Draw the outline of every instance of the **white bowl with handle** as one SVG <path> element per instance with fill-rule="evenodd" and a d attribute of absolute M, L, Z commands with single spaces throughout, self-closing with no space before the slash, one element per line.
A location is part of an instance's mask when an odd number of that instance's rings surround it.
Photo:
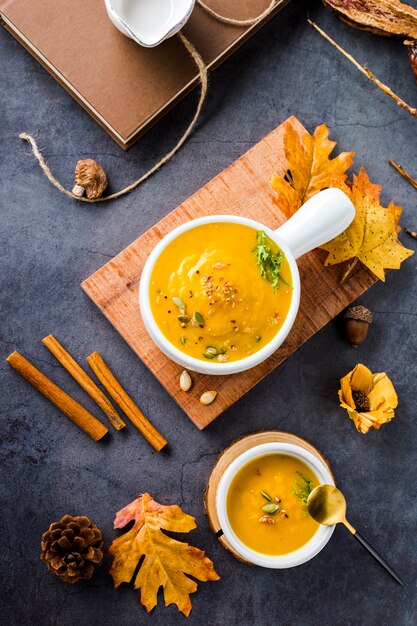
<path fill-rule="evenodd" d="M 139 290 L 139 298 L 140 308 L 145 327 L 155 343 L 166 356 L 186 369 L 208 375 L 227 375 L 244 371 L 257 365 L 273 354 L 282 344 L 291 330 L 298 312 L 300 299 L 300 279 L 296 260 L 304 254 L 336 237 L 349 226 L 355 215 L 355 208 L 345 193 L 336 188 L 330 188 L 320 192 L 307 201 L 292 217 L 275 231 L 255 220 L 234 215 L 213 215 L 192 220 L 176 228 L 164 237 L 155 247 L 149 256 L 142 271 Z M 258 231 L 263 230 L 269 238 L 277 244 L 285 255 L 290 268 L 292 281 L 292 296 L 289 310 L 281 327 L 276 334 L 266 345 L 256 352 L 239 360 L 224 363 L 203 361 L 189 356 L 180 350 L 167 339 L 158 326 L 152 313 L 150 301 L 150 285 L 152 272 L 161 252 L 176 238 L 185 232 L 204 224 L 226 222 L 246 225 Z"/>

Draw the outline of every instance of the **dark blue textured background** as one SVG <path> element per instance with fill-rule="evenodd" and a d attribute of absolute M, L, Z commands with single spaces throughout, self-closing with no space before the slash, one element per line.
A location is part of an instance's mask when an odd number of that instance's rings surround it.
<path fill-rule="evenodd" d="M 2 622 L 15 625 L 75 626 L 186 623 L 175 607 L 159 607 L 148 617 L 132 587 L 113 590 L 106 563 L 90 582 L 68 587 L 48 573 L 39 560 L 40 533 L 65 513 L 89 515 L 103 530 L 108 545 L 116 534 L 112 528 L 114 513 L 145 489 L 163 503 L 179 503 L 197 519 L 198 529 L 189 536 L 190 543 L 207 550 L 223 580 L 200 585 L 192 600 L 194 609 L 187 624 L 261 626 L 275 624 L 290 626 L 410 626 L 416 623 L 417 517 L 416 444 L 416 283 L 417 257 L 413 257 L 360 299 L 374 311 L 375 319 L 367 343 L 355 352 L 340 335 L 337 323 L 331 323 L 205 431 L 198 431 L 79 288 L 82 281 L 290 115 L 295 114 L 309 130 L 326 121 L 341 149 L 356 150 L 355 170 L 364 164 L 372 179 L 383 184 L 383 201 L 392 199 L 404 206 L 403 225 L 417 229 L 417 193 L 387 164 L 390 156 L 416 173 L 417 122 L 362 76 L 306 23 L 307 12 L 408 102 L 417 104 L 417 89 L 400 42 L 352 30 L 316 2 L 299 1 L 291 4 L 211 76 L 209 93 L 198 128 L 178 156 L 137 191 L 113 203 L 91 206 L 75 203 L 52 188 L 17 135 L 23 130 L 36 135 L 56 176 L 71 186 L 74 165 L 79 158 L 92 156 L 104 164 L 114 190 L 138 177 L 174 144 L 191 117 L 197 97 L 193 93 L 125 155 L 8 33 L 0 29 L 1 89 L 0 129 L 1 287 L 0 291 L 1 447 L 1 571 L 0 586 Z M 404 589 L 391 580 L 341 527 L 321 554 L 306 565 L 285 572 L 246 567 L 225 552 L 210 531 L 203 512 L 202 493 L 218 453 L 235 438 L 260 428 L 279 428 L 299 434 L 318 446 L 331 462 L 338 481 L 348 500 L 350 519 L 406 579 Z M 170 454 L 156 454 L 132 428 L 99 444 L 93 443 L 10 369 L 3 359 L 16 348 L 94 412 L 96 408 L 41 344 L 42 336 L 54 333 L 81 362 L 93 349 L 101 352 L 144 411 L 170 440 Z M 394 422 L 363 437 L 337 405 L 338 379 L 360 360 L 376 371 L 388 371 L 399 394 L 399 407 Z M 417 243 L 403 234 L 401 239 L 413 249 Z"/>

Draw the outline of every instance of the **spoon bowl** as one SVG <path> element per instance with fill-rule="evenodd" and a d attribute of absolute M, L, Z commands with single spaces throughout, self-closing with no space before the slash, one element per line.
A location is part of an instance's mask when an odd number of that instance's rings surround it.
<path fill-rule="evenodd" d="M 309 513 L 314 520 L 323 525 L 329 526 L 346 521 L 346 501 L 344 496 L 338 488 L 332 485 L 326 484 L 317 486 L 310 494 L 308 500 L 308 509 Z"/>

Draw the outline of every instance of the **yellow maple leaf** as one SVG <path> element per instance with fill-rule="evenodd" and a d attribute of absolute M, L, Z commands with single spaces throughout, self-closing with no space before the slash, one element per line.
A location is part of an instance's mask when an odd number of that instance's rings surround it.
<path fill-rule="evenodd" d="M 330 160 L 330 155 L 336 145 L 334 141 L 328 140 L 329 130 L 325 123 L 317 127 L 311 136 L 307 131 L 301 133 L 295 129 L 291 122 L 285 124 L 284 145 L 286 160 L 286 172 L 272 177 L 271 186 L 277 194 L 276 201 L 280 208 L 288 217 L 294 214 L 304 202 L 323 189 L 336 186 L 343 189 L 347 178 L 346 171 L 352 166 L 354 152 L 344 152 Z"/>
<path fill-rule="evenodd" d="M 202 581 L 219 579 L 212 562 L 202 551 L 185 543 L 177 541 L 163 533 L 162 530 L 185 533 L 197 527 L 194 518 L 184 513 L 178 505 L 165 506 L 155 502 L 149 494 L 145 493 L 117 513 L 114 528 L 122 528 L 134 520 L 134 525 L 129 531 L 112 542 L 109 551 L 114 557 L 110 572 L 116 589 L 123 582 L 130 583 L 140 560 L 144 557 L 134 581 L 135 589 L 141 589 L 141 602 L 149 612 L 156 606 L 158 590 L 163 586 L 165 605 L 175 604 L 184 615 L 189 616 L 192 606 L 189 595 L 197 590 L 197 583 L 185 574 Z"/>
<path fill-rule="evenodd" d="M 398 239 L 399 226 L 398 221 L 402 211 L 400 207 L 391 202 L 388 207 L 382 207 L 379 201 L 381 186 L 371 182 L 365 170 L 361 168 L 358 176 L 353 175 L 353 182 L 350 189 L 344 189 L 350 197 L 356 209 L 356 215 L 350 226 L 340 235 L 331 241 L 320 247 L 329 253 L 324 265 L 331 265 L 352 259 L 359 260 L 381 280 L 385 281 L 385 269 L 399 269 L 403 261 L 415 252 L 404 247 Z"/>

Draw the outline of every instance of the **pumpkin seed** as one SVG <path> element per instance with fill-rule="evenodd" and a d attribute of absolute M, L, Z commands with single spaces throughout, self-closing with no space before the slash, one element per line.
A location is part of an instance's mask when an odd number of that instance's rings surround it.
<path fill-rule="evenodd" d="M 266 492 L 265 491 L 261 491 L 260 493 L 268 502 L 272 503 L 272 499 L 270 495 Z"/>
<path fill-rule="evenodd" d="M 181 390 L 186 391 L 187 391 L 191 388 L 192 384 L 192 380 L 189 374 L 186 370 L 183 370 L 183 371 L 180 376 L 179 382 Z"/>
<path fill-rule="evenodd" d="M 216 348 L 212 346 L 208 346 L 203 353 L 203 356 L 208 359 L 214 359 L 218 354 L 218 352 Z"/>
<path fill-rule="evenodd" d="M 196 311 L 193 316 L 192 323 L 193 325 L 198 326 L 201 328 L 205 327 L 204 326 L 204 319 L 202 315 L 198 312 Z"/>
<path fill-rule="evenodd" d="M 186 315 L 181 315 L 177 316 L 177 318 L 182 324 L 186 324 L 190 322 L 190 317 Z"/>
<path fill-rule="evenodd" d="M 211 390 L 203 393 L 200 398 L 200 403 L 203 405 L 208 405 L 212 403 L 215 399 L 217 395 L 217 391 Z"/>
<path fill-rule="evenodd" d="M 172 300 L 175 305 L 180 309 L 185 309 L 185 304 L 181 298 L 179 297 L 173 297 Z"/>
<path fill-rule="evenodd" d="M 182 345 L 186 345 L 186 342 L 187 340 L 185 336 L 181 336 L 180 339 L 180 341 Z"/>
<path fill-rule="evenodd" d="M 280 508 L 278 504 L 270 503 L 268 504 L 267 504 L 262 507 L 262 511 L 271 515 L 272 515 L 278 512 Z"/>

